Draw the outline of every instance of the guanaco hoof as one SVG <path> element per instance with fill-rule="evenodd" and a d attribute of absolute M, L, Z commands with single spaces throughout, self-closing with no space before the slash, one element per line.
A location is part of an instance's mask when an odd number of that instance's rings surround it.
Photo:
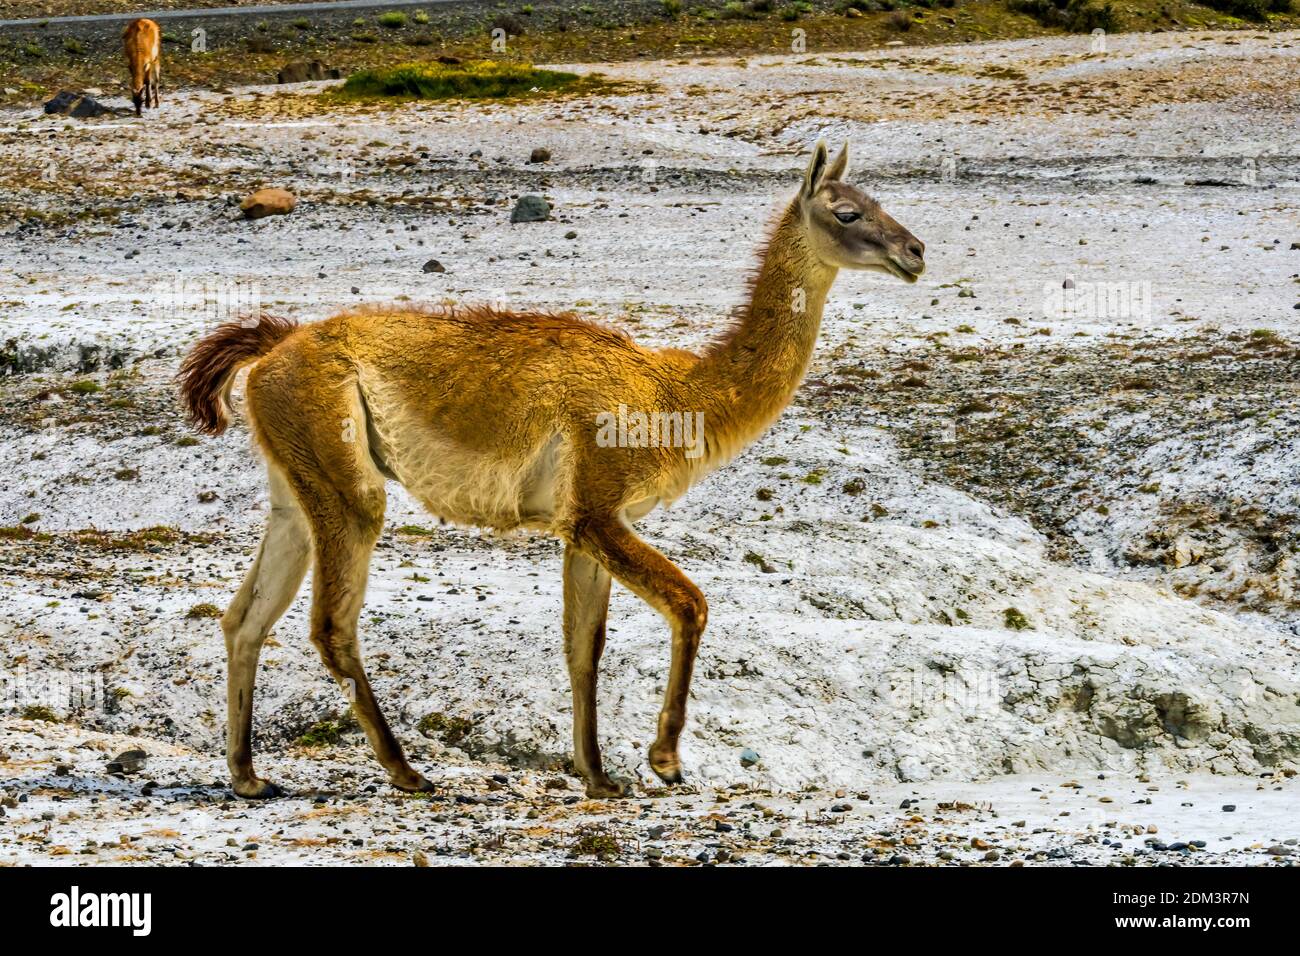
<path fill-rule="evenodd" d="M 290 795 L 284 788 L 265 780 L 256 779 L 245 785 L 235 784 L 231 786 L 236 795 L 245 799 L 269 799 Z"/>
<path fill-rule="evenodd" d="M 604 781 L 588 783 L 586 791 L 587 798 L 598 799 L 619 799 L 629 797 L 632 791 L 631 782 L 607 777 Z"/>
<path fill-rule="evenodd" d="M 421 775 L 416 774 L 413 779 L 399 781 L 395 779 L 392 782 L 394 787 L 402 791 L 411 793 L 426 792 L 432 792 L 436 789 L 433 783 Z"/>

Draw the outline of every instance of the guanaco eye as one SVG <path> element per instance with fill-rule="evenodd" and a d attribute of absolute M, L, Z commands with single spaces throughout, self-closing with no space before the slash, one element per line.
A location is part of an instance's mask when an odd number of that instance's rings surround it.
<path fill-rule="evenodd" d="M 841 223 L 848 224 L 861 219 L 860 213 L 853 211 L 838 211 L 834 214 Z"/>

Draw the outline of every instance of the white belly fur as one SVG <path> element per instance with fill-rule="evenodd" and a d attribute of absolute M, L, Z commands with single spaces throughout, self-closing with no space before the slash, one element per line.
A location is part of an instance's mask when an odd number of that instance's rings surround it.
<path fill-rule="evenodd" d="M 435 516 L 454 523 L 508 530 L 523 528 L 550 530 L 559 509 L 563 438 L 556 433 L 523 460 L 499 459 L 470 450 L 440 434 L 435 424 L 421 419 L 402 402 L 388 399 L 381 390 L 361 384 L 370 418 L 370 442 L 377 457 L 400 483 Z M 634 523 L 661 503 L 657 497 L 630 504 L 625 510 L 627 520 Z"/>

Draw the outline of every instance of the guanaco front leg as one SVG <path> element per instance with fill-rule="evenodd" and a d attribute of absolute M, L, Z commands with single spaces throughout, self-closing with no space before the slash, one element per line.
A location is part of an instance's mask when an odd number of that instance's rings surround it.
<path fill-rule="evenodd" d="M 682 776 L 678 747 L 680 735 L 685 723 L 686 705 L 695 657 L 707 619 L 707 603 L 702 593 L 671 561 L 637 536 L 617 516 L 603 520 L 582 522 L 576 544 L 593 555 L 618 581 L 661 613 L 670 623 L 672 630 L 671 664 L 664 703 L 659 719 L 657 737 L 649 752 L 650 768 L 666 783 L 680 783 Z"/>
<path fill-rule="evenodd" d="M 596 691 L 598 669 L 606 638 L 605 628 L 611 581 L 610 573 L 594 558 L 569 545 L 564 555 L 564 642 L 573 698 L 574 748 L 576 768 L 587 779 L 587 794 L 591 797 L 613 797 L 626 795 L 629 787 L 610 778 L 604 772 L 598 743 Z"/>

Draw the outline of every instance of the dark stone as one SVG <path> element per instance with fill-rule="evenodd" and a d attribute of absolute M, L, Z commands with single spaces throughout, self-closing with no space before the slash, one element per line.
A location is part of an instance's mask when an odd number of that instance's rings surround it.
<path fill-rule="evenodd" d="M 115 112 L 109 108 L 104 106 L 88 95 L 66 91 L 60 91 L 50 100 L 44 104 L 44 113 L 49 114 L 55 114 L 71 116 L 77 118 L 85 118 L 94 117 Z"/>
<path fill-rule="evenodd" d="M 119 754 L 107 765 L 107 769 L 111 772 L 130 774 L 138 772 L 144 768 L 147 755 L 143 749 L 132 749 Z"/>
<path fill-rule="evenodd" d="M 423 265 L 422 270 L 425 273 L 446 273 L 445 267 L 436 259 L 430 259 Z"/>

